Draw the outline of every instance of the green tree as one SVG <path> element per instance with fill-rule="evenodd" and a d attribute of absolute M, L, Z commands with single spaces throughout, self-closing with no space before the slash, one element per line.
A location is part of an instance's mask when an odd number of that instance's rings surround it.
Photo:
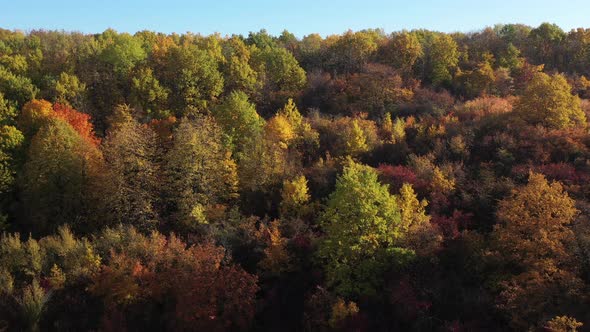
<path fill-rule="evenodd" d="M 239 172 L 240 178 L 240 186 L 242 190 L 255 191 L 273 195 L 278 194 L 277 190 L 282 182 L 286 178 L 295 171 L 295 164 L 298 158 L 294 155 L 294 151 L 291 147 L 296 134 L 288 119 L 278 113 L 264 125 L 263 134 L 259 136 L 255 136 L 245 142 L 243 151 L 238 159 Z M 269 203 L 273 198 L 269 197 Z"/>
<path fill-rule="evenodd" d="M 249 100 L 247 95 L 241 91 L 234 91 L 227 95 L 222 102 L 213 112 L 214 117 L 230 140 L 233 152 L 239 157 L 240 152 L 242 152 L 247 141 L 257 139 L 262 132 L 265 121 L 257 113 L 254 105 Z"/>
<path fill-rule="evenodd" d="M 274 37 L 269 34 L 265 29 L 262 29 L 258 32 L 249 32 L 248 36 L 245 41 L 249 45 L 255 45 L 256 47 L 261 49 L 266 48 L 275 48 L 278 46 L 276 42 Z"/>
<path fill-rule="evenodd" d="M 89 191 L 92 181 L 99 170 L 101 157 L 100 152 L 90 143 L 85 140 L 67 123 L 58 119 L 51 119 L 40 128 L 33 138 L 30 145 L 22 179 L 22 202 L 21 209 L 25 215 L 23 219 L 34 233 L 42 233 L 54 231 L 60 225 L 67 223 L 82 227 L 93 227 L 83 223 L 90 212 L 88 208 Z"/>
<path fill-rule="evenodd" d="M 576 72 L 589 76 L 590 72 L 588 69 L 590 65 L 590 29 L 578 28 L 570 31 L 563 43 L 562 50 L 564 58 L 567 59 L 562 65 L 560 69 L 563 71 Z"/>
<path fill-rule="evenodd" d="M 30 78 L 23 76 L 17 75 L 8 70 L 0 64 L 0 91 L 4 92 L 5 98 L 16 103 L 15 107 L 22 107 L 27 102 L 35 98 L 39 91 L 39 90 L 32 82 Z"/>
<path fill-rule="evenodd" d="M 556 68 L 559 64 L 559 60 L 557 57 L 560 45 L 566 37 L 566 33 L 561 28 L 555 24 L 543 23 L 538 27 L 531 30 L 528 37 L 531 45 L 531 57 L 537 61 L 537 64 L 544 64 L 551 68 Z"/>
<path fill-rule="evenodd" d="M 226 41 L 223 45 L 223 53 L 225 60 L 221 68 L 226 83 L 225 87 L 226 91 L 240 90 L 252 95 L 256 93 L 259 87 L 258 74 L 252 67 L 250 64 L 251 58 L 251 52 L 249 47 L 239 38 L 234 36 Z"/>
<path fill-rule="evenodd" d="M 146 59 L 147 55 L 145 51 L 142 47 L 141 41 L 127 33 L 118 33 L 111 29 L 107 29 L 98 37 L 98 41 L 104 45 L 104 47 L 98 58 L 112 67 L 114 72 L 122 75 L 126 75 L 134 68 L 136 64 Z"/>
<path fill-rule="evenodd" d="M 131 86 L 131 93 L 136 105 L 140 106 L 140 108 L 149 118 L 162 119 L 170 116 L 167 106 L 168 96 L 170 92 L 168 89 L 160 85 L 158 79 L 154 76 L 151 68 L 142 68 L 136 72 L 136 73 L 132 79 Z"/>
<path fill-rule="evenodd" d="M 512 72 L 522 67 L 524 63 L 524 59 L 521 55 L 521 51 L 515 46 L 511 43 L 509 43 L 505 50 L 499 58 L 498 61 L 499 66 L 507 68 Z"/>
<path fill-rule="evenodd" d="M 6 193 L 13 184 L 16 173 L 16 160 L 17 154 L 24 141 L 24 137 L 21 131 L 15 127 L 16 121 L 15 122 L 16 113 L 16 109 L 5 100 L 2 93 L 0 93 L 0 194 Z"/>
<path fill-rule="evenodd" d="M 292 53 L 285 49 L 280 47 L 274 48 L 267 47 L 260 49 L 253 49 L 252 54 L 252 65 L 258 74 L 262 85 L 262 89 L 259 94 L 263 98 L 262 102 L 270 108 L 274 108 L 274 106 L 283 104 L 287 99 L 298 95 L 305 86 L 307 80 L 305 71 L 302 69 Z"/>
<path fill-rule="evenodd" d="M 428 78 L 433 85 L 438 86 L 447 86 L 451 81 L 459 61 L 459 53 L 457 44 L 451 36 L 446 34 L 436 34 L 433 38 L 428 51 L 429 71 Z"/>
<path fill-rule="evenodd" d="M 319 246 L 318 255 L 325 267 L 327 283 L 340 294 L 347 296 L 375 295 L 382 286 L 384 271 L 397 261 L 402 262 L 412 252 L 396 246 L 401 235 L 401 215 L 395 196 L 390 194 L 387 186 L 379 183 L 377 172 L 371 167 L 349 161 L 337 181 L 335 190 L 329 197 L 326 208 L 321 217 L 321 226 L 325 235 Z"/>
<path fill-rule="evenodd" d="M 223 77 L 219 70 L 217 61 L 206 50 L 198 48 L 193 44 L 186 44 L 179 47 L 173 47 L 168 51 L 166 64 L 167 66 L 162 82 L 171 90 L 170 99 L 171 106 L 177 115 L 186 115 L 205 112 L 211 101 L 215 100 L 222 92 L 224 84 Z"/>
<path fill-rule="evenodd" d="M 8 205 L 12 199 L 7 194 L 11 193 L 19 167 L 21 160 L 22 148 L 25 138 L 22 132 L 16 128 L 16 109 L 5 100 L 2 93 L 0 93 L 0 230 L 4 229 L 7 225 L 6 223 L 7 217 L 5 214 Z"/>
<path fill-rule="evenodd" d="M 58 103 L 70 105 L 76 109 L 83 109 L 85 105 L 86 91 L 86 85 L 79 80 L 77 76 L 62 72 L 59 77 L 54 86 L 55 100 Z"/>
<path fill-rule="evenodd" d="M 0 65 L 5 67 L 12 72 L 19 75 L 26 75 L 28 69 L 28 65 L 26 57 L 20 54 L 8 55 L 5 54 L 0 57 Z"/>

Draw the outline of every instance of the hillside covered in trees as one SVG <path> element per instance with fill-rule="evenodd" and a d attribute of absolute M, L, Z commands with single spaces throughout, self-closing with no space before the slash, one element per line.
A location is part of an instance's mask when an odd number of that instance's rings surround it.
<path fill-rule="evenodd" d="M 287 31 L 273 37 L 265 31 L 233 36 L 139 32 L 133 35 L 109 30 L 94 35 L 71 32 L 0 30 L 0 331 L 586 331 L 590 324 L 590 29 L 563 30 L 546 22 L 536 28 L 517 24 L 499 25 L 476 32 L 450 34 L 424 30 L 393 32 L 366 30 L 323 37 L 314 33 L 299 39 Z"/>

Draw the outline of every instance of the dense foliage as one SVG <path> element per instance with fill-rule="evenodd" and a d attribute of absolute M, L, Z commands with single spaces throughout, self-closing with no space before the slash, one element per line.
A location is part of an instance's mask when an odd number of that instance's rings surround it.
<path fill-rule="evenodd" d="M 563 32 L 558 26 L 545 23 L 535 28 L 517 24 L 501 25 L 475 32 L 448 34 L 424 30 L 385 33 L 381 30 L 365 30 L 324 37 L 314 34 L 299 39 L 287 31 L 273 37 L 264 30 L 244 36 L 166 34 L 144 31 L 132 35 L 109 30 L 96 35 L 51 31 L 0 31 L 0 331 L 235 331 L 507 331 L 576 331 L 590 328 L 590 38 L 590 28 Z"/>

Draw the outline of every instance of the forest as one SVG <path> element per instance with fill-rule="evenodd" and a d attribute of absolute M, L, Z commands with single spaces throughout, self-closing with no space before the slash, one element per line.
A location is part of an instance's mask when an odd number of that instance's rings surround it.
<path fill-rule="evenodd" d="M 276 37 L 263 30 L 243 35 L 166 34 L 144 30 L 131 35 L 110 29 L 96 35 L 65 31 L 0 29 L 0 331 L 590 331 L 590 29 L 580 28 L 565 32 L 556 24 L 544 23 L 536 27 L 519 24 L 498 25 L 467 33 L 447 33 L 425 30 L 392 32 L 370 29 L 327 36 L 312 34 L 299 38 L 286 30 Z"/>

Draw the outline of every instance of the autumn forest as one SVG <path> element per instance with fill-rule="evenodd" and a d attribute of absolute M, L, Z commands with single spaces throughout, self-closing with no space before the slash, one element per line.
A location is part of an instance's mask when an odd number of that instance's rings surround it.
<path fill-rule="evenodd" d="M 520 24 L 499 25 L 464 34 L 417 30 L 388 33 L 376 28 L 323 37 L 314 33 L 298 38 L 287 31 L 275 36 L 263 30 L 245 35 L 166 34 L 144 30 L 131 35 L 110 29 L 98 34 L 43 30 L 0 30 L 0 331 L 590 331 L 590 28 L 565 31 L 553 23 L 533 27 Z"/>

